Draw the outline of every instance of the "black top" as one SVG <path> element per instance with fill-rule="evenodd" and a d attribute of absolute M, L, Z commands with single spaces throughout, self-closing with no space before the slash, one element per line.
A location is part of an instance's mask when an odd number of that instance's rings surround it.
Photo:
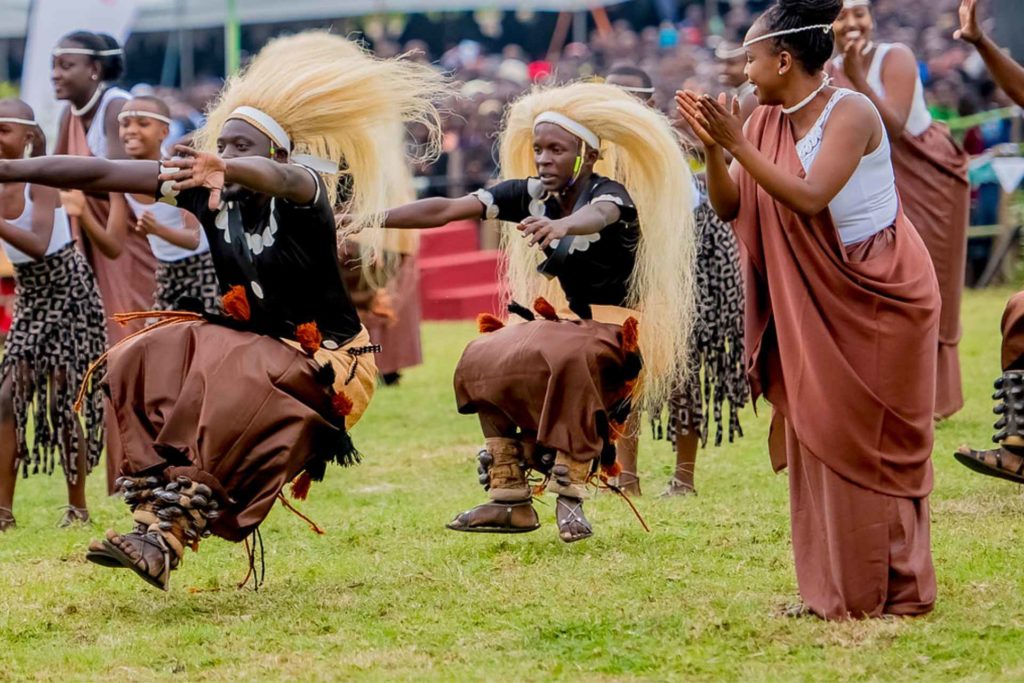
<path fill-rule="evenodd" d="M 195 214 L 207 235 L 221 293 L 225 293 L 235 285 L 244 285 L 252 313 L 251 321 L 254 327 L 275 334 L 293 334 L 294 326 L 315 321 L 328 349 L 335 344 L 342 345 L 360 332 L 361 325 L 357 312 L 343 283 L 334 216 L 326 188 L 318 174 L 310 170 L 317 183 L 317 195 L 307 207 L 274 197 L 264 207 L 250 201 L 224 202 L 219 212 L 208 209 L 209 190 L 199 188 L 172 194 L 169 183 L 164 183 L 157 198 Z"/>
<path fill-rule="evenodd" d="M 613 180 L 594 173 L 583 188 L 572 213 L 590 204 L 605 201 L 614 202 L 620 208 L 620 219 L 592 235 L 569 236 L 570 243 L 545 249 L 548 260 L 539 267 L 542 272 L 557 277 L 573 311 L 585 319 L 590 317 L 589 305 L 625 305 L 629 280 L 634 268 L 640 230 L 635 207 L 625 187 Z M 480 190 L 474 194 L 484 205 L 483 217 L 518 223 L 530 215 L 559 219 L 566 215 L 555 195 L 547 195 L 538 177 L 522 180 L 506 180 L 487 190 Z"/>

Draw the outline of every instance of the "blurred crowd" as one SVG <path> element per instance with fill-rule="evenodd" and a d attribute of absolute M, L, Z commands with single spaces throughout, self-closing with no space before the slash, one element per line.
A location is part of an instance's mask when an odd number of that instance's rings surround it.
<path fill-rule="evenodd" d="M 498 52 L 484 50 L 482 43 L 464 40 L 435 55 L 422 40 L 402 43 L 385 28 L 372 39 L 373 49 L 383 57 L 407 51 L 453 74 L 457 94 L 447 105 L 445 153 L 437 163 L 419 170 L 422 195 L 455 195 L 478 188 L 494 176 L 496 169 L 494 141 L 506 104 L 535 83 L 601 76 L 618 63 L 638 65 L 650 74 L 657 89 L 657 102 L 670 113 L 672 92 L 681 87 L 716 93 L 724 89 L 729 77 L 723 60 L 716 58 L 716 49 L 736 47 L 755 17 L 746 2 L 738 2 L 722 16 L 707 18 L 702 3 L 687 5 L 679 21 L 639 27 L 619 20 L 591 33 L 588 41 L 554 45 L 548 54 L 529 54 L 517 44 L 507 44 Z M 953 39 L 958 0 L 875 0 L 876 40 L 908 44 L 918 57 L 930 107 L 935 118 L 946 120 L 1007 106 L 1008 100 L 986 77 L 984 68 L 974 51 Z M 201 112 L 220 87 L 219 81 L 204 81 L 184 91 L 138 85 L 133 90 L 161 95 L 171 106 L 176 125 L 171 139 L 201 125 Z M 987 148 L 1010 139 L 1011 121 L 993 121 L 962 132 L 968 151 L 977 155 Z"/>

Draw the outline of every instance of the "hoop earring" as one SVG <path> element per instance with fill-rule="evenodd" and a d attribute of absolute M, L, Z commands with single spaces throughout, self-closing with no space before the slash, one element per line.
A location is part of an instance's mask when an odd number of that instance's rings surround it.
<path fill-rule="evenodd" d="M 96 81 L 98 80 L 98 75 L 92 73 L 91 80 Z"/>

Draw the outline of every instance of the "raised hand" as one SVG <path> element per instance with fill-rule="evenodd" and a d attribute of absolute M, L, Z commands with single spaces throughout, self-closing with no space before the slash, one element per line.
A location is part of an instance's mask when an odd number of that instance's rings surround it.
<path fill-rule="evenodd" d="M 696 101 L 696 106 L 701 118 L 700 123 L 708 135 L 719 145 L 728 151 L 733 152 L 738 146 L 744 142 L 743 127 L 740 111 L 740 104 L 738 98 L 733 97 L 730 104 L 726 95 L 722 93 L 717 101 L 709 95 L 703 95 Z"/>
<path fill-rule="evenodd" d="M 675 92 L 675 100 L 679 114 L 707 150 L 718 144 L 706 129 L 704 120 L 697 105 L 700 96 L 689 90 Z"/>
<path fill-rule="evenodd" d="M 958 12 L 961 27 L 954 32 L 954 38 L 963 40 L 969 43 L 977 43 L 985 36 L 979 24 L 977 14 L 977 10 L 978 0 L 961 0 Z"/>
<path fill-rule="evenodd" d="M 136 229 L 141 232 L 148 235 L 156 233 L 160 226 L 159 222 L 156 219 L 151 212 L 147 211 L 139 218 L 136 224 Z"/>
<path fill-rule="evenodd" d="M 79 190 L 71 190 L 69 191 L 60 191 L 60 195 L 61 203 L 66 213 L 70 217 L 81 217 L 85 209 L 85 196 L 83 192 Z"/>
<path fill-rule="evenodd" d="M 183 145 L 175 145 L 175 151 L 179 156 L 163 161 L 163 167 L 178 170 L 162 172 L 158 178 L 162 181 L 174 181 L 174 190 L 178 192 L 199 187 L 209 190 L 209 207 L 211 211 L 216 211 L 220 204 L 220 198 L 225 182 L 226 162 L 217 155 L 199 151 Z"/>
<path fill-rule="evenodd" d="M 857 36 L 848 41 L 844 50 L 843 63 L 843 70 L 850 82 L 857 86 L 863 85 L 866 81 L 866 70 L 864 59 L 863 51 L 866 44 L 862 36 Z"/>

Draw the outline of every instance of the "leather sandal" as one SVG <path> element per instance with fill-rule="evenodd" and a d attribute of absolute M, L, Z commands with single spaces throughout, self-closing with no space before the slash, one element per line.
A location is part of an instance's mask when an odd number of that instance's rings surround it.
<path fill-rule="evenodd" d="M 997 449 L 982 451 L 974 450 L 963 444 L 954 454 L 955 459 L 963 465 L 976 472 L 1014 482 L 1020 484 L 1024 484 L 1024 457 L 1003 447 Z M 1014 470 L 1004 462 L 1004 457 L 1008 455 L 1019 460 L 1019 464 Z"/>
<path fill-rule="evenodd" d="M 532 506 L 532 500 L 528 499 L 523 501 L 513 502 L 490 502 L 482 504 L 460 514 L 445 526 L 449 529 L 455 531 L 474 533 L 513 534 L 532 532 L 540 527 L 539 519 L 536 512 Z M 517 526 L 513 524 L 513 514 L 515 510 L 526 508 L 530 510 L 533 523 L 529 526 Z M 496 518 L 501 521 L 497 523 L 490 521 L 484 524 L 472 524 L 474 513 L 486 510 L 497 512 Z"/>

